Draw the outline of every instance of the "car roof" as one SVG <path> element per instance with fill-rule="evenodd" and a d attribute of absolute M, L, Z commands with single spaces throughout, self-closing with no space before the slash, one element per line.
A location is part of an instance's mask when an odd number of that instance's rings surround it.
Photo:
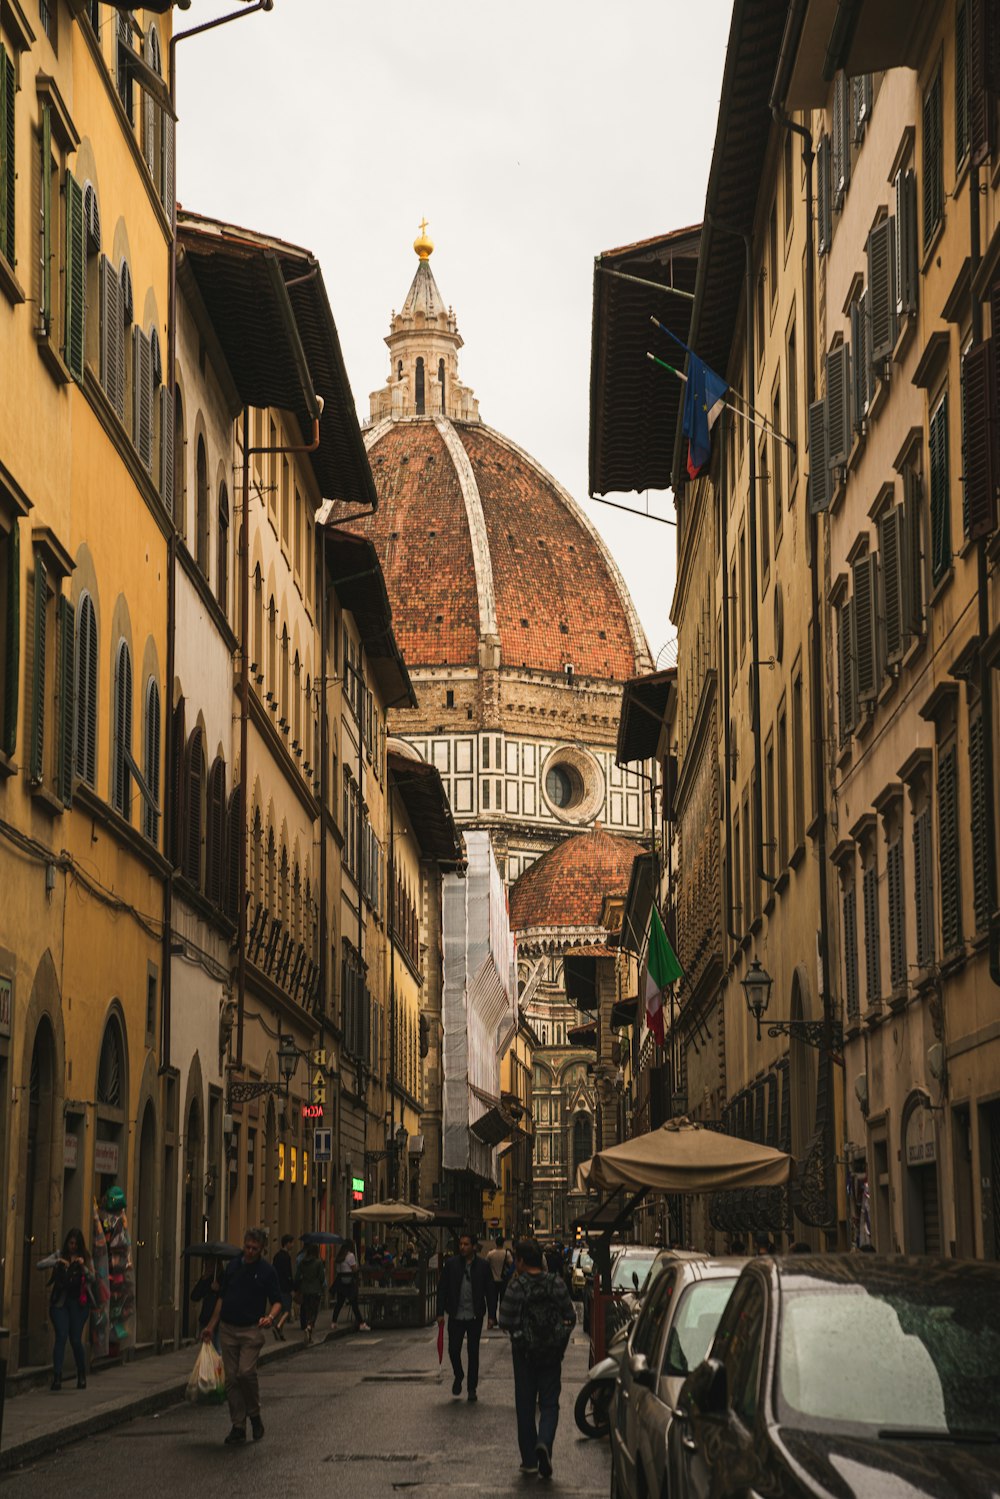
<path fill-rule="evenodd" d="M 747 1263 L 771 1267 L 784 1289 L 803 1289 L 810 1284 L 853 1284 L 878 1288 L 886 1285 L 903 1283 L 924 1284 L 942 1278 L 983 1285 L 1000 1286 L 1000 1264 L 993 1262 L 957 1260 L 943 1257 L 921 1256 L 889 1256 L 852 1252 L 847 1254 L 764 1257 Z"/>

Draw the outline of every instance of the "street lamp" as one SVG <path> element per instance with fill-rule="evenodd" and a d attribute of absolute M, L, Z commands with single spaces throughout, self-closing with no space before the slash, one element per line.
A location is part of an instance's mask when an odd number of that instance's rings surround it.
<path fill-rule="evenodd" d="M 744 989 L 749 1012 L 756 1019 L 757 1041 L 761 1039 L 761 1019 L 768 1008 L 773 979 L 761 965 L 755 957 L 741 982 Z"/>
<path fill-rule="evenodd" d="M 771 1020 L 767 1022 L 767 1033 L 770 1038 L 784 1035 L 800 1040 L 842 1063 L 843 1049 L 843 1027 L 830 1016 L 821 1020 L 795 1019 Z M 741 982 L 745 992 L 748 1011 L 755 1021 L 758 1043 L 761 1038 L 761 1022 L 768 1008 L 773 980 L 755 957 Z"/>
<path fill-rule="evenodd" d="M 229 1085 L 229 1105 L 240 1104 L 268 1095 L 289 1097 L 290 1085 L 300 1057 L 308 1054 L 297 1047 L 293 1036 L 283 1033 L 279 1036 L 278 1065 L 280 1081 L 231 1079 Z"/>
<path fill-rule="evenodd" d="M 291 1081 L 296 1070 L 299 1058 L 302 1054 L 295 1044 L 294 1037 L 287 1034 L 281 1034 L 278 1055 L 278 1066 L 284 1085 L 285 1095 L 288 1096 Z"/>

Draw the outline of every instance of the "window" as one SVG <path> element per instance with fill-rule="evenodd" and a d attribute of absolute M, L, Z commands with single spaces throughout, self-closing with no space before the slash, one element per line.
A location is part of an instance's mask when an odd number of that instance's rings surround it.
<path fill-rule="evenodd" d="M 250 669 L 256 674 L 258 683 L 263 680 L 264 664 L 264 623 L 263 584 L 261 568 L 259 562 L 254 568 L 253 589 L 253 658 Z"/>
<path fill-rule="evenodd" d="M 802 670 L 794 675 L 792 687 L 792 749 L 794 778 L 793 783 L 793 835 L 796 848 L 803 845 L 805 838 L 805 810 L 806 802 L 805 783 L 806 771 L 804 749 L 804 712 Z"/>
<path fill-rule="evenodd" d="M 783 445 L 778 437 L 782 430 L 781 423 L 781 396 L 780 383 L 776 383 L 773 394 L 772 403 L 771 464 L 770 470 L 773 489 L 772 505 L 774 534 L 774 549 L 776 554 L 782 533 L 783 521 L 783 491 L 782 480 L 783 458 Z"/>
<path fill-rule="evenodd" d="M 942 949 L 945 956 L 960 950 L 963 942 L 962 926 L 957 768 L 957 750 L 953 740 L 946 750 L 939 749 L 937 783 L 942 939 Z"/>
<path fill-rule="evenodd" d="M 16 749 L 20 664 L 20 602 L 19 520 L 16 514 L 9 515 L 0 510 L 0 752 L 7 756 L 14 756 Z"/>
<path fill-rule="evenodd" d="M 851 96 L 851 131 L 854 144 L 860 145 L 864 135 L 871 112 L 873 100 L 873 79 L 871 74 L 854 75 L 850 80 Z"/>
<path fill-rule="evenodd" d="M 294 516 L 293 539 L 293 563 L 295 574 L 301 575 L 302 565 L 303 502 L 301 494 L 296 484 L 294 488 Z"/>
<path fill-rule="evenodd" d="M 848 1021 L 858 1020 L 860 1016 L 856 916 L 856 894 L 852 875 L 849 887 L 842 892 L 842 911 L 845 972 L 845 996 Z"/>
<path fill-rule="evenodd" d="M 990 915 L 988 859 L 989 855 L 989 837 L 986 808 L 986 771 L 983 721 L 981 707 L 978 700 L 970 710 L 968 735 L 969 743 L 971 822 L 974 923 L 976 932 L 987 930 Z"/>
<path fill-rule="evenodd" d="M 767 846 L 765 850 L 765 868 L 773 878 L 777 873 L 776 863 L 777 857 L 777 837 L 774 768 L 774 754 L 773 737 L 769 735 L 765 749 L 765 813 L 767 832 Z"/>
<path fill-rule="evenodd" d="M 203 732 L 197 727 L 192 733 L 187 746 L 185 773 L 185 803 L 184 840 L 182 872 L 193 886 L 200 888 L 202 880 L 202 855 L 204 815 L 206 762 Z"/>
<path fill-rule="evenodd" d="M 787 789 L 788 785 L 788 747 L 787 716 L 784 701 L 779 708 L 777 734 L 777 785 L 782 788 L 782 794 L 777 797 L 778 827 L 778 849 L 779 869 L 787 864 L 789 856 L 788 841 Z"/>
<path fill-rule="evenodd" d="M 283 625 L 281 635 L 280 678 L 279 711 L 279 723 L 283 729 L 287 729 L 289 721 L 290 702 L 289 693 L 289 641 L 287 625 Z"/>
<path fill-rule="evenodd" d="M 857 724 L 858 714 L 854 640 L 854 600 L 844 598 L 837 609 L 838 653 L 838 703 L 839 739 L 841 746 L 847 745 Z"/>
<path fill-rule="evenodd" d="M 128 54 L 132 49 L 133 19 L 129 11 L 120 11 L 117 17 L 116 82 L 118 91 L 130 123 L 134 123 L 134 104 L 133 75 L 128 63 Z"/>
<path fill-rule="evenodd" d="M 887 879 L 890 947 L 890 983 L 894 993 L 907 986 L 903 852 L 901 836 L 898 829 L 887 845 Z"/>
<path fill-rule="evenodd" d="M 173 409 L 172 440 L 172 455 L 165 465 L 164 460 L 171 453 L 169 432 L 161 435 L 161 495 L 166 502 L 167 496 L 172 496 L 174 524 L 181 538 L 186 537 L 186 481 L 184 457 L 185 444 L 183 403 L 179 386 L 175 386 Z M 161 394 L 161 412 L 169 409 L 169 386 Z"/>
<path fill-rule="evenodd" d="M 160 791 L 160 698 L 158 686 L 154 678 L 150 675 L 146 687 L 144 714 L 144 753 L 143 770 L 146 787 L 154 804 L 159 807 Z M 145 837 L 155 844 L 158 840 L 159 815 L 143 798 L 143 830 Z"/>
<path fill-rule="evenodd" d="M 75 741 L 75 772 L 78 778 L 93 788 L 96 784 L 96 757 L 98 664 L 96 615 L 91 595 L 85 591 L 81 596 L 77 608 Z"/>
<path fill-rule="evenodd" d="M 832 206 L 835 211 L 841 210 L 850 178 L 851 164 L 851 138 L 849 112 L 850 105 L 847 77 L 842 71 L 837 74 L 834 85 L 831 171 L 832 175 Z"/>
<path fill-rule="evenodd" d="M 783 181 L 784 230 L 786 238 L 791 227 L 794 204 L 794 145 L 792 131 L 786 128 L 783 145 L 782 177 Z"/>
<path fill-rule="evenodd" d="M 768 444 L 766 436 L 760 443 L 758 473 L 759 507 L 758 525 L 760 544 L 761 592 L 766 586 L 770 569 L 770 476 L 768 470 Z"/>
<path fill-rule="evenodd" d="M 15 121 L 16 70 L 13 56 L 0 43 L 0 253 L 11 267 L 15 265 L 16 253 L 15 224 L 16 190 L 16 144 Z"/>
<path fill-rule="evenodd" d="M 132 333 L 132 429 L 133 443 L 144 467 L 151 476 L 153 468 L 153 353 L 151 340 L 140 327 L 134 327 Z"/>
<path fill-rule="evenodd" d="M 127 820 L 131 820 L 132 793 L 131 772 L 127 761 L 131 754 L 133 722 L 133 681 L 131 656 L 127 642 L 120 639 L 116 656 L 115 669 L 114 729 L 114 749 L 112 779 L 112 806 Z"/>
<path fill-rule="evenodd" d="M 219 757 L 214 762 L 209 773 L 207 805 L 205 874 L 205 893 L 209 901 L 218 908 L 223 906 L 225 879 L 226 815 L 225 762 Z"/>
<path fill-rule="evenodd" d="M 931 819 L 930 806 L 926 804 L 914 819 L 913 836 L 916 925 L 917 943 L 916 960 L 919 967 L 926 968 L 933 964 L 935 951 L 934 935 L 933 862 Z"/>
<path fill-rule="evenodd" d="M 281 490 L 280 501 L 281 539 L 287 552 L 290 544 L 290 518 L 291 496 L 290 466 L 287 456 L 281 456 Z"/>
<path fill-rule="evenodd" d="M 45 34 L 55 48 L 57 42 L 57 5 L 56 0 L 39 0 L 38 8 L 41 25 Z"/>
<path fill-rule="evenodd" d="M 877 1005 L 881 997 L 881 966 L 878 888 L 876 858 L 874 849 L 869 849 L 863 875 L 863 902 L 866 957 L 866 996 L 869 1006 Z"/>
<path fill-rule="evenodd" d="M 929 431 L 930 517 L 931 543 L 931 575 L 933 585 L 939 583 L 951 566 L 952 554 L 951 539 L 948 422 L 948 397 L 945 391 L 931 413 Z"/>
<path fill-rule="evenodd" d="M 199 435 L 196 450 L 196 559 L 199 569 L 207 579 L 209 571 L 209 549 L 210 535 L 208 470 L 206 449 L 203 437 Z"/>
<path fill-rule="evenodd" d="M 923 222 L 923 247 L 927 250 L 942 219 L 944 206 L 942 97 L 942 78 L 939 70 L 924 95 L 922 114 L 923 141 L 922 162 Z"/>
<path fill-rule="evenodd" d="M 440 404 L 442 415 L 446 410 L 446 382 L 445 363 L 443 358 L 439 360 L 438 369 L 438 378 L 440 389 Z"/>
<path fill-rule="evenodd" d="M 747 638 L 746 581 L 746 541 L 745 532 L 741 531 L 739 538 L 739 594 L 740 649 L 741 655 L 745 651 Z"/>
<path fill-rule="evenodd" d="M 729 605 L 730 625 L 731 676 L 734 683 L 736 679 L 738 654 L 737 647 L 737 584 L 736 565 L 735 561 L 731 564 Z"/>
<path fill-rule="evenodd" d="M 226 485 L 222 483 L 219 488 L 218 505 L 217 558 L 216 598 L 224 614 L 228 614 L 228 571 L 229 549 L 229 509 Z"/>
<path fill-rule="evenodd" d="M 742 1293 L 732 1297 L 720 1323 L 715 1346 L 722 1354 L 726 1365 L 729 1402 L 733 1413 L 745 1427 L 752 1429 L 755 1419 L 765 1312 L 763 1291 L 754 1280 L 748 1280 Z"/>
<path fill-rule="evenodd" d="M 415 408 L 417 416 L 425 414 L 425 380 L 424 361 L 422 357 L 418 357 L 415 366 Z"/>
<path fill-rule="evenodd" d="M 822 255 L 829 252 L 832 232 L 831 174 L 832 176 L 830 137 L 824 133 L 818 143 L 816 159 L 817 233 L 817 254 Z"/>
<path fill-rule="evenodd" d="M 770 283 L 770 300 L 772 308 L 776 300 L 778 287 L 778 214 L 777 197 L 772 201 L 768 229 L 768 275 Z"/>

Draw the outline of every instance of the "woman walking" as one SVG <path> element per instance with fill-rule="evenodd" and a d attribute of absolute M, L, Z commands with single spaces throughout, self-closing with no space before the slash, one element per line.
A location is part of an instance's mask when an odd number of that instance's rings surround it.
<path fill-rule="evenodd" d="M 306 1342 L 311 1343 L 315 1323 L 326 1288 L 326 1275 L 325 1268 L 319 1256 L 319 1246 L 313 1242 L 306 1246 L 305 1256 L 295 1276 L 295 1290 L 301 1295 L 302 1324 Z"/>
<path fill-rule="evenodd" d="M 81 1230 L 72 1228 L 68 1233 L 48 1283 L 51 1288 L 49 1311 L 55 1332 L 51 1389 L 58 1392 L 62 1385 L 62 1375 L 67 1339 L 72 1349 L 77 1371 L 77 1389 L 86 1388 L 86 1360 L 83 1337 L 93 1302 L 92 1288 L 94 1280 L 94 1271 Z"/>
<path fill-rule="evenodd" d="M 358 1263 L 351 1241 L 346 1241 L 341 1246 L 336 1257 L 334 1279 L 332 1289 L 334 1301 L 331 1323 L 331 1329 L 336 1328 L 338 1318 L 345 1301 L 349 1304 L 354 1314 L 358 1331 L 369 1331 L 369 1326 L 362 1318 L 358 1298 Z"/>

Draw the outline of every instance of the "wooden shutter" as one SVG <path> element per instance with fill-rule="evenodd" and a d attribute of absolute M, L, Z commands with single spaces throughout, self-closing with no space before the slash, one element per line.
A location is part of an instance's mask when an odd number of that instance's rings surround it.
<path fill-rule="evenodd" d="M 863 872 L 863 900 L 866 956 L 866 995 L 869 1005 L 877 1004 L 881 997 L 881 964 L 877 872 L 874 861 Z"/>
<path fill-rule="evenodd" d="M 19 687 L 20 645 L 20 591 L 19 522 L 15 516 L 8 534 L 6 550 L 6 599 L 7 617 L 5 625 L 4 693 L 0 709 L 3 718 L 0 724 L 0 749 L 7 756 L 13 756 L 16 752 Z"/>
<path fill-rule="evenodd" d="M 962 946 L 961 899 L 959 853 L 957 765 L 957 752 L 954 744 L 942 753 L 939 749 L 937 778 L 942 939 L 942 949 L 946 956 Z"/>
<path fill-rule="evenodd" d="M 188 745 L 185 784 L 186 801 L 184 825 L 185 829 L 183 872 L 193 885 L 200 886 L 202 870 L 202 831 L 204 792 L 204 760 L 203 735 L 199 729 L 194 729 Z"/>
<path fill-rule="evenodd" d="M 75 744 L 76 750 L 76 776 L 92 787 L 95 783 L 96 771 L 97 673 L 98 669 L 97 648 L 96 617 L 92 599 L 88 594 L 83 594 L 78 611 L 77 631 L 76 670 L 77 675 Z"/>
<path fill-rule="evenodd" d="M 46 566 L 41 556 L 36 550 L 34 556 L 34 588 L 32 674 L 32 710 L 30 764 L 30 779 L 35 784 L 41 784 L 43 779 L 44 755 L 47 601 L 48 591 Z"/>
<path fill-rule="evenodd" d="M 995 0 L 968 0 L 968 53 L 969 125 L 971 161 L 974 166 L 981 166 L 993 152 L 995 105 L 991 92 L 1000 89 L 1000 79 L 994 77 L 997 46 L 1000 41 L 1000 20 L 995 13 Z"/>
<path fill-rule="evenodd" d="M 218 758 L 213 764 L 209 780 L 206 838 L 206 868 L 205 891 L 207 898 L 217 907 L 221 906 L 223 897 L 223 872 L 226 836 L 225 765 Z"/>
<path fill-rule="evenodd" d="M 60 597 L 58 601 L 59 649 L 59 716 L 58 786 L 60 797 L 65 807 L 72 806 L 73 778 L 73 755 L 75 712 L 75 609 L 68 599 Z"/>
<path fill-rule="evenodd" d="M 980 933 L 988 929 L 990 916 L 988 860 L 989 856 L 989 833 L 986 814 L 986 767 L 982 711 L 976 706 L 969 718 L 969 747 L 973 897 L 975 930 Z"/>
<path fill-rule="evenodd" d="M 873 363 L 889 358 L 895 345 L 896 327 L 894 273 L 895 262 L 894 247 L 895 221 L 891 216 L 875 227 L 870 233 L 867 246 L 869 308 L 871 344 L 870 356 Z"/>
<path fill-rule="evenodd" d="M 132 666 L 130 653 L 126 643 L 121 640 L 118 651 L 115 690 L 115 740 L 113 802 L 120 815 L 129 820 L 131 815 L 131 772 L 126 760 L 126 752 L 132 753 L 133 691 Z"/>
<path fill-rule="evenodd" d="M 15 224 L 16 181 L 15 114 L 16 77 L 13 58 L 0 44 L 0 252 L 13 269 L 16 259 Z"/>
<path fill-rule="evenodd" d="M 230 920 L 237 923 L 239 916 L 240 861 L 242 838 L 242 794 L 241 785 L 237 784 L 230 794 L 226 818 L 226 838 L 227 842 L 225 880 L 225 911 Z"/>
<path fill-rule="evenodd" d="M 904 598 L 906 610 L 906 628 L 912 635 L 922 634 L 924 619 L 923 557 L 921 515 L 921 479 L 914 469 L 908 467 L 903 470 L 903 488 L 905 555 L 904 564 L 907 582 Z"/>
<path fill-rule="evenodd" d="M 840 741 L 844 745 L 857 725 L 857 695 L 855 671 L 854 618 L 854 600 L 844 600 L 838 611 L 838 686 Z"/>
<path fill-rule="evenodd" d="M 916 312 L 919 286 L 916 194 L 915 173 L 911 168 L 898 172 L 895 181 L 895 265 L 896 307 L 897 316 Z"/>
<path fill-rule="evenodd" d="M 99 278 L 100 282 L 101 322 L 100 352 L 101 356 L 101 383 L 119 417 L 124 421 L 124 372 L 120 352 L 123 341 L 123 320 L 120 282 L 109 259 L 102 255 L 100 261 Z"/>
<path fill-rule="evenodd" d="M 854 429 L 858 432 L 862 431 L 868 408 L 868 348 L 866 306 L 863 298 L 859 298 L 851 304 L 850 312 L 851 326 L 851 346 L 853 353 L 851 364 L 851 410 Z"/>
<path fill-rule="evenodd" d="M 831 174 L 831 146 L 829 136 L 825 134 L 821 137 L 817 150 L 816 164 L 817 176 L 817 251 L 821 256 L 830 250 L 832 231 Z"/>
<path fill-rule="evenodd" d="M 46 334 L 50 332 L 52 313 L 52 167 L 51 144 L 51 108 L 47 105 L 42 107 L 41 115 L 41 303 L 39 311 L 42 328 Z"/>
<path fill-rule="evenodd" d="M 79 383 L 83 378 L 85 343 L 86 260 L 83 191 L 71 172 L 66 172 L 66 261 L 65 284 L 65 362 L 73 376 Z"/>
<path fill-rule="evenodd" d="M 159 804 L 161 740 L 161 714 L 159 689 L 152 676 L 148 682 L 146 695 L 144 771 L 147 789 L 154 803 Z M 143 799 L 143 827 L 145 836 L 153 843 L 158 842 L 159 816 Z"/>
<path fill-rule="evenodd" d="M 183 859 L 184 800 L 185 779 L 184 772 L 186 744 L 185 733 L 185 699 L 181 696 L 173 711 L 171 734 L 171 763 L 169 769 L 171 780 L 171 800 L 170 855 L 175 866 L 180 869 Z"/>
<path fill-rule="evenodd" d="M 163 205 L 172 229 L 175 224 L 175 121 L 169 113 L 164 111 L 162 115 L 163 143 L 163 182 L 162 191 Z"/>
<path fill-rule="evenodd" d="M 931 418 L 929 437 L 930 497 L 931 560 L 932 580 L 935 585 L 944 576 L 951 564 L 952 556 L 950 519 L 948 433 L 948 400 L 945 394 Z"/>
<path fill-rule="evenodd" d="M 836 75 L 834 87 L 832 159 L 831 163 L 832 179 L 832 206 L 837 212 L 841 209 L 850 177 L 850 131 L 848 82 L 845 74 L 841 72 Z"/>
<path fill-rule="evenodd" d="M 173 515 L 174 505 L 174 406 L 173 393 L 169 385 L 163 385 L 158 392 L 160 416 L 159 492 L 162 500 L 169 512 Z"/>
<path fill-rule="evenodd" d="M 901 837 L 897 835 L 887 848 L 887 879 L 890 949 L 890 980 L 893 991 L 906 986 L 907 979 L 905 932 L 905 913 L 903 883 L 903 854 Z"/>
<path fill-rule="evenodd" d="M 827 411 L 826 399 L 811 403 L 808 410 L 809 470 L 808 491 L 810 514 L 822 513 L 829 508 L 832 488 L 828 460 Z"/>
<path fill-rule="evenodd" d="M 891 665 L 901 660 L 907 645 L 907 611 L 905 603 L 905 544 L 903 507 L 897 504 L 884 511 L 878 521 L 884 627 L 885 659 Z"/>
<path fill-rule="evenodd" d="M 996 337 L 973 345 L 964 356 L 962 364 L 963 428 L 964 443 L 963 464 L 965 531 L 971 540 L 991 533 L 995 525 L 995 491 L 998 476 L 994 473 L 994 431 L 997 400 L 994 353 Z"/>
<path fill-rule="evenodd" d="M 133 430 L 135 446 L 141 461 L 148 472 L 152 474 L 152 351 L 150 341 L 142 330 L 136 326 L 133 330 Z"/>
<path fill-rule="evenodd" d="M 859 702 L 872 701 L 877 695 L 880 683 L 879 657 L 877 631 L 878 563 L 876 553 L 868 553 L 852 564 L 854 603 L 855 658 Z"/>
<path fill-rule="evenodd" d="M 922 158 L 923 176 L 922 182 L 923 200 L 923 244 L 925 248 L 929 245 L 942 216 L 944 203 L 942 117 L 942 80 L 940 70 L 924 96 L 922 114 L 923 148 Z"/>
<path fill-rule="evenodd" d="M 841 344 L 826 355 L 826 386 L 828 462 L 830 469 L 846 465 L 850 451 L 852 430 L 851 415 L 851 370 L 849 345 Z"/>
<path fill-rule="evenodd" d="M 915 898 L 918 966 L 927 967 L 933 962 L 935 949 L 934 936 L 933 874 L 932 859 L 932 838 L 929 806 L 925 808 L 914 820 L 913 834 Z"/>
<path fill-rule="evenodd" d="M 955 156 L 956 166 L 961 165 L 969 149 L 969 68 L 968 7 L 965 0 L 958 0 L 955 17 Z"/>

